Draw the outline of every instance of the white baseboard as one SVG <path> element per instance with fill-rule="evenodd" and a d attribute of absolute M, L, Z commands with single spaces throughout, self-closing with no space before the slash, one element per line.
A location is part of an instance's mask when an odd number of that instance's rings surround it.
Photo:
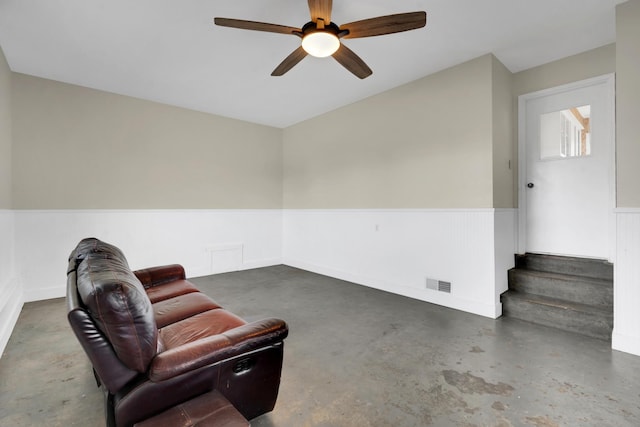
<path fill-rule="evenodd" d="M 0 325 L 0 358 L 4 351 L 12 333 L 24 304 L 22 293 L 20 287 L 15 287 L 14 290 L 6 295 L 6 299 L 0 314 L 2 321 Z"/>
<path fill-rule="evenodd" d="M 640 356 L 640 337 L 634 336 L 628 336 L 623 334 L 617 333 L 614 331 L 612 335 L 612 349 Z"/>
<path fill-rule="evenodd" d="M 29 289 L 24 292 L 24 302 L 30 302 L 58 298 L 62 298 L 66 296 L 66 281 L 63 285 Z M 241 267 L 230 271 L 239 271 L 272 266 L 282 264 L 282 258 L 272 258 L 268 259 L 251 261 L 243 263 Z M 205 269 L 195 270 L 191 270 L 189 273 L 189 277 L 200 277 L 212 274 L 206 267 Z"/>
<path fill-rule="evenodd" d="M 24 291 L 24 302 L 31 302 L 66 297 L 66 281 L 65 284 L 60 286 L 55 286 L 40 288 L 34 288 Z"/>
<path fill-rule="evenodd" d="M 640 300 L 640 265 L 638 261 L 640 257 L 640 208 L 618 208 L 616 212 L 616 253 L 614 267 L 614 332 L 612 336 L 612 348 L 640 356 L 640 311 L 637 304 Z"/>
<path fill-rule="evenodd" d="M 284 210 L 283 260 L 286 264 L 393 293 L 495 319 L 501 315 L 500 293 L 506 289 L 507 271 L 513 264 L 514 253 L 515 209 L 380 209 L 312 210 Z M 448 291 L 430 289 L 433 282 L 450 284 Z"/>
<path fill-rule="evenodd" d="M 502 305 L 485 305 L 472 301 L 465 300 L 435 291 L 428 289 L 417 289 L 410 286 L 394 283 L 386 283 L 382 281 L 367 277 L 355 275 L 347 272 L 334 270 L 328 267 L 321 266 L 298 260 L 290 259 L 285 259 L 283 262 L 285 265 L 316 273 L 361 285 L 387 292 L 462 311 L 494 319 L 500 316 L 502 312 Z"/>
<path fill-rule="evenodd" d="M 65 296 L 66 288 L 65 270 L 69 254 L 82 238 L 95 237 L 118 246 L 124 253 L 132 270 L 174 263 L 183 265 L 188 277 L 212 274 L 214 267 L 224 270 L 227 266 L 223 256 L 223 266 L 212 266 L 212 248 L 240 247 L 241 256 L 230 259 L 229 263 L 235 263 L 229 271 L 253 268 L 281 263 L 282 247 L 282 211 L 278 209 L 204 209 L 196 210 L 18 210 L 13 212 L 15 232 L 15 271 L 19 272 L 26 302 Z"/>
<path fill-rule="evenodd" d="M 248 261 L 244 262 L 242 266 L 242 270 L 248 270 L 258 268 L 269 267 L 283 264 L 283 259 L 279 257 L 275 258 L 259 260 Z"/>
<path fill-rule="evenodd" d="M 258 260 L 243 262 L 240 267 L 229 270 L 228 272 L 233 271 L 240 271 L 253 269 L 258 268 L 269 267 L 283 264 L 282 259 L 278 257 L 269 259 Z M 190 273 L 190 277 L 201 277 L 210 275 L 213 273 L 207 269 L 201 269 L 199 270 L 192 270 Z"/>

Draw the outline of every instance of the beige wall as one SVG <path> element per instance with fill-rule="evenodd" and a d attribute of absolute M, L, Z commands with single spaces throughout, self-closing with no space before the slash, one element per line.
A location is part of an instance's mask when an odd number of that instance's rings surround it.
<path fill-rule="evenodd" d="M 285 129 L 284 134 L 284 208 L 488 208 L 493 206 L 492 135 L 492 55 L 481 57 Z"/>
<path fill-rule="evenodd" d="M 622 207 L 640 208 L 640 128 L 638 124 L 640 117 L 640 0 L 631 0 L 618 6 L 616 16 L 617 39 L 616 46 L 616 101 L 617 173 L 617 206 Z"/>
<path fill-rule="evenodd" d="M 458 208 L 513 207 L 516 199 L 517 145 L 515 125 L 517 95 L 616 71 L 616 45 L 609 45 L 512 75 L 493 55 L 487 55 L 283 130 L 275 129 L 18 74 L 13 75 L 14 109 L 13 206 L 18 209 L 141 208 L 280 208 L 369 208 Z M 619 169 L 619 191 L 636 182 L 633 165 Z M 8 195 L 0 193 L 0 203 L 10 206 Z M 1 149 L 11 149 L 11 136 Z M 11 162 L 4 162 L 3 171 L 11 170 Z M 627 144 L 627 150 L 633 151 L 639 144 Z M 627 81 L 633 81 L 634 73 L 627 73 Z M 5 81 L 12 78 L 6 66 Z M 625 194 L 638 194 L 633 188 Z"/>
<path fill-rule="evenodd" d="M 225 118 L 24 75 L 13 74 L 13 190 L 13 204 L 15 209 L 37 209 L 258 208 L 282 208 L 282 130 Z"/>
<path fill-rule="evenodd" d="M 6 61 L 3 51 L 0 46 L 0 209 L 8 209 L 12 207 L 11 185 L 12 181 L 12 166 L 11 162 L 12 136 L 11 103 L 11 85 L 12 73 Z"/>
<path fill-rule="evenodd" d="M 517 96 L 561 85 L 615 72 L 616 68 L 616 44 L 611 44 L 536 67 L 514 74 L 514 95 Z"/>
<path fill-rule="evenodd" d="M 496 58 L 492 56 L 492 120 L 493 142 L 493 208 L 514 208 L 514 183 L 515 177 L 513 173 L 513 147 L 514 111 L 512 90 L 513 80 L 513 74 Z"/>

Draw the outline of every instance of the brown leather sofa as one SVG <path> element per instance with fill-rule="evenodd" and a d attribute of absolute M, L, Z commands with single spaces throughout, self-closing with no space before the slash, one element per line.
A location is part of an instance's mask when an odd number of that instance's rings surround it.
<path fill-rule="evenodd" d="M 206 412 L 207 406 L 224 406 L 226 401 L 247 420 L 273 410 L 279 388 L 283 354 L 283 341 L 289 332 L 285 321 L 273 318 L 248 323 L 223 308 L 185 279 L 184 269 L 179 265 L 174 265 L 131 271 L 123 254 L 118 248 L 94 238 L 81 240 L 70 256 L 67 277 L 68 321 L 91 362 L 97 382 L 104 392 L 107 426 L 129 427 L 149 419 L 160 419 L 177 407 L 196 407 Z M 207 400 L 209 396 L 215 396 L 215 401 Z M 216 417 L 208 412 L 209 419 Z"/>

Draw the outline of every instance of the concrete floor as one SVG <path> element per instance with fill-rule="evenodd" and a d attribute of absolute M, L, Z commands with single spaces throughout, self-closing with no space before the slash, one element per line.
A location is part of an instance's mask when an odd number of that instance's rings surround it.
<path fill-rule="evenodd" d="M 192 279 L 205 292 L 228 309 L 250 321 L 265 316 L 281 317 L 289 323 L 290 335 L 285 342 L 285 358 L 279 399 L 274 411 L 250 422 L 253 427 L 448 426 L 640 426 L 640 358 L 611 350 L 609 343 L 509 319 L 493 320 L 362 287 L 350 283 L 283 266 Z M 86 358 L 67 323 L 64 299 L 59 299 L 26 304 L 0 363 L 0 426 L 104 426 L 101 394 L 95 384 Z"/>

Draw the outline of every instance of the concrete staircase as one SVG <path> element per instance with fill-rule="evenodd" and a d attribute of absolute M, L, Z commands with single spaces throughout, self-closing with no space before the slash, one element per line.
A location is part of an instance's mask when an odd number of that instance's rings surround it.
<path fill-rule="evenodd" d="M 588 336 L 610 341 L 613 324 L 613 264 L 600 260 L 532 254 L 516 255 L 515 267 L 508 272 L 509 290 L 501 295 L 501 301 L 503 305 L 503 315 Z"/>

